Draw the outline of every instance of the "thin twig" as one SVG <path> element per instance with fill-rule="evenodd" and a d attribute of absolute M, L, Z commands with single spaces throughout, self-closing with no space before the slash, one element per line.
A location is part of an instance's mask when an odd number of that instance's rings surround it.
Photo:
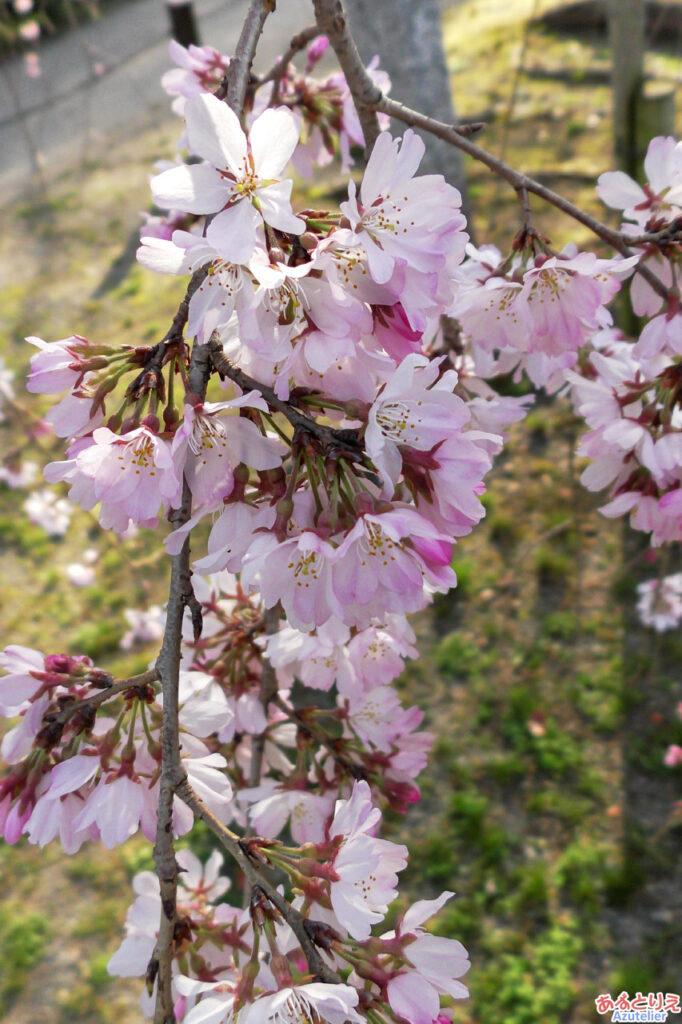
<path fill-rule="evenodd" d="M 161 734 L 162 757 L 154 859 L 159 880 L 162 906 L 157 940 L 147 972 L 148 983 L 159 978 L 153 1024 L 175 1024 L 172 994 L 172 970 L 178 872 L 173 843 L 173 802 L 178 782 L 183 775 L 180 761 L 178 691 L 183 619 L 185 607 L 194 601 L 189 564 L 189 536 L 178 554 L 173 557 L 166 624 L 162 646 L 156 666 L 162 685 L 164 707 Z M 251 0 L 246 19 L 226 76 L 227 104 L 241 117 L 253 57 L 266 18 L 275 7 L 275 0 Z M 209 348 L 195 343 L 190 361 L 189 388 L 201 401 L 204 397 L 211 368 Z M 190 299 L 207 272 L 201 269 L 194 274 L 169 330 L 160 346 L 162 360 L 168 343 L 181 340 L 187 320 Z M 183 525 L 191 518 L 191 493 L 185 477 L 181 507 L 170 517 L 175 529 Z"/>
<path fill-rule="evenodd" d="M 363 64 L 348 25 L 348 17 L 342 0 L 313 0 L 316 18 L 320 33 L 327 36 L 335 52 L 353 98 L 365 140 L 365 152 L 368 157 L 380 132 L 377 115 L 378 103 L 382 97 L 381 91 L 372 81 Z"/>
<path fill-rule="evenodd" d="M 356 762 L 342 754 L 336 741 L 329 736 L 326 731 L 315 722 L 308 719 L 277 694 L 272 701 L 298 729 L 314 737 L 322 746 L 326 747 L 334 761 L 344 769 L 354 779 L 360 779 L 367 778 L 367 772 L 361 763 Z"/>
<path fill-rule="evenodd" d="M 299 942 L 311 972 L 322 981 L 334 984 L 339 982 L 339 977 L 325 964 L 309 934 L 311 923 L 286 900 L 245 853 L 238 836 L 226 826 L 209 810 L 192 789 L 186 777 L 176 785 L 176 792 L 179 797 L 209 828 L 236 862 L 252 888 L 260 889 L 271 903 L 275 906 L 294 933 Z"/>
<path fill-rule="evenodd" d="M 156 669 L 162 686 L 163 712 L 161 731 L 162 756 L 154 859 L 160 886 L 161 911 L 158 935 L 147 973 L 148 979 L 159 978 L 153 1024 L 175 1024 L 171 984 L 174 934 L 176 921 L 176 899 L 178 872 L 173 843 L 173 802 L 180 764 L 178 692 L 184 608 L 190 603 L 192 592 L 189 562 L 189 536 L 179 553 L 172 558 L 166 623 L 162 645 L 156 664 Z M 209 374 L 210 362 L 205 346 L 194 345 L 189 373 L 190 387 L 200 398 L 204 395 Z M 169 518 L 176 529 L 187 522 L 191 515 L 191 492 L 185 479 L 181 506 Z"/>
<path fill-rule="evenodd" d="M 269 659 L 264 654 L 262 662 L 262 668 L 258 698 L 267 721 L 267 716 L 269 704 L 276 696 L 278 689 L 276 672 Z M 260 785 L 264 752 L 267 733 L 267 724 L 262 733 L 254 735 L 252 739 L 249 787 L 256 787 Z M 281 615 L 280 605 L 276 605 L 265 612 L 265 630 L 267 636 L 278 632 Z"/>
<path fill-rule="evenodd" d="M 252 63 L 258 42 L 266 19 L 275 10 L 276 0 L 251 0 L 237 45 L 226 75 L 227 87 L 227 104 L 240 116 L 243 109 Z"/>
<path fill-rule="evenodd" d="M 244 392 L 259 391 L 271 409 L 286 416 L 298 436 L 306 436 L 317 443 L 319 452 L 331 458 L 344 458 L 352 462 L 363 462 L 364 454 L 356 430 L 339 430 L 318 422 L 297 409 L 292 398 L 288 401 L 275 394 L 272 388 L 266 384 L 262 384 L 231 363 L 223 351 L 218 331 L 214 331 L 209 340 L 208 347 L 214 367 L 222 377 L 227 377 L 238 385 Z"/>
<path fill-rule="evenodd" d="M 162 759 L 154 859 L 159 882 L 162 908 L 156 944 L 148 970 L 148 978 L 158 975 L 158 987 L 154 1024 L 173 1024 L 175 1019 L 171 986 L 173 944 L 176 919 L 176 900 L 178 869 L 174 853 L 172 824 L 175 783 L 172 769 L 180 762 L 178 691 L 182 625 L 189 572 L 189 538 L 186 539 L 181 552 L 173 558 L 172 562 L 166 625 L 162 647 L 156 665 L 162 685 L 163 713 L 161 732 Z M 183 524 L 189 517 L 191 498 L 188 486 L 185 481 L 182 506 L 172 521 L 174 526 Z"/>
<path fill-rule="evenodd" d="M 518 195 L 533 193 L 585 226 L 595 235 L 609 244 L 624 256 L 634 255 L 630 246 L 632 240 L 625 234 L 612 229 L 555 192 L 524 174 L 517 171 L 468 139 L 455 127 L 435 120 L 414 110 L 395 100 L 381 94 L 375 108 L 412 126 L 420 128 L 452 144 L 485 165 L 514 188 Z M 635 269 L 659 295 L 666 299 L 670 297 L 671 292 L 647 266 L 640 263 Z"/>
<path fill-rule="evenodd" d="M 133 691 L 145 687 L 159 679 L 157 670 L 153 668 L 139 675 L 120 680 L 115 680 L 97 693 L 81 700 L 68 705 L 59 713 L 55 720 L 64 725 L 76 714 L 84 710 L 95 710 L 106 702 L 127 691 Z"/>
<path fill-rule="evenodd" d="M 259 85 L 263 85 L 269 82 L 273 82 L 273 89 L 270 103 L 275 102 L 279 92 L 280 83 L 287 71 L 288 67 L 294 56 L 308 45 L 314 39 L 321 35 L 317 24 L 307 27 L 292 37 L 288 48 L 267 73 L 258 79 Z"/>
<path fill-rule="evenodd" d="M 408 107 L 402 103 L 383 94 L 372 80 L 364 66 L 348 30 L 344 15 L 335 33 L 341 36 L 341 52 L 334 46 L 355 101 L 387 114 L 411 126 L 423 129 L 453 145 L 483 164 L 511 185 L 520 197 L 525 193 L 533 193 L 585 226 L 593 233 L 625 256 L 633 255 L 631 248 L 632 238 L 609 227 L 550 189 L 515 169 L 471 141 L 455 126 L 441 122 Z M 640 263 L 635 269 L 659 295 L 667 300 L 672 293 L 645 264 Z M 343 7 L 340 0 L 313 0 L 320 27 L 333 20 L 331 10 Z M 656 235 L 652 235 L 650 240 L 655 241 Z"/>
<path fill-rule="evenodd" d="M 207 347 L 215 368 L 222 377 L 227 377 L 239 386 L 244 393 L 258 391 L 272 409 L 282 413 L 300 436 L 306 436 L 317 443 L 321 454 L 334 458 L 343 457 L 353 462 L 362 462 L 364 457 L 357 430 L 345 429 L 335 429 L 319 423 L 311 417 L 299 411 L 292 400 L 287 401 L 279 398 L 271 387 L 256 380 L 232 364 L 225 355 L 218 332 L 214 331 L 209 340 Z"/>

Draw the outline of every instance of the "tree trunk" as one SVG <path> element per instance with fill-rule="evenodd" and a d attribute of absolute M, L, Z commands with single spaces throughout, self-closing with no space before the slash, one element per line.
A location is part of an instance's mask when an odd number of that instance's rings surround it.
<path fill-rule="evenodd" d="M 609 28 L 612 56 L 613 121 L 614 149 L 617 165 L 634 177 L 638 172 L 637 161 L 636 118 L 637 104 L 642 89 L 645 41 L 645 0 L 609 0 Z"/>
<path fill-rule="evenodd" d="M 456 121 L 444 51 L 438 0 L 346 0 L 352 30 L 361 55 L 366 63 L 378 53 L 381 68 L 387 71 L 392 81 L 391 95 L 410 106 L 449 124 Z M 464 213 L 470 218 L 466 180 L 461 153 L 453 147 L 427 133 L 420 133 L 426 144 L 426 153 L 419 173 L 441 173 L 462 192 Z M 394 126 L 394 132 L 401 134 L 405 126 Z"/>
<path fill-rule="evenodd" d="M 200 45 L 200 39 L 192 0 L 165 0 L 170 23 L 170 31 L 171 37 L 185 47 L 192 45 Z"/>

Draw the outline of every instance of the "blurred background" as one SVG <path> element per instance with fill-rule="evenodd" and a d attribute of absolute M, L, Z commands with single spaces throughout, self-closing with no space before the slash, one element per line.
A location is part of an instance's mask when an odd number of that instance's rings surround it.
<path fill-rule="evenodd" d="M 421 780 L 423 799 L 405 819 L 389 818 L 391 838 L 408 842 L 412 854 L 404 891 L 423 898 L 451 888 L 458 894 L 440 916 L 439 928 L 469 948 L 471 1000 L 455 1010 L 462 1024 L 583 1024 L 600 1020 L 593 1003 L 599 993 L 682 991 L 681 768 L 663 763 L 669 745 L 682 743 L 680 631 L 655 633 L 635 616 L 636 583 L 680 570 L 679 551 L 653 554 L 620 523 L 598 515 L 599 498 L 580 487 L 581 464 L 573 454 L 581 430 L 566 399 L 538 395 L 528 418 L 516 427 L 490 481 L 486 521 L 456 548 L 459 588 L 416 619 L 422 658 L 409 666 L 402 681 L 403 698 L 426 708 L 426 726 L 436 735 L 432 762 Z M 75 333 L 107 343 L 150 344 L 162 337 L 184 290 L 183 281 L 156 277 L 136 265 L 134 256 L 154 162 L 173 157 L 180 127 L 160 86 L 172 24 L 184 32 L 191 13 L 197 40 L 230 54 L 239 33 L 246 0 L 196 0 L 190 10 L 172 10 L 159 0 L 45 0 L 0 2 L 0 572 L 0 634 L 3 642 L 87 655 L 119 676 L 144 670 L 157 651 L 168 567 L 157 537 L 142 530 L 122 543 L 40 478 L 42 465 L 62 451 L 38 421 L 50 403 L 25 394 L 21 380 L 30 356 L 26 334 L 53 340 Z M 650 136 L 680 133 L 682 113 L 682 3 L 636 0 L 460 0 L 456 3 L 350 0 L 363 55 L 378 53 L 393 78 L 396 98 L 462 119 L 485 122 L 479 144 L 616 226 L 595 195 L 596 176 L 616 165 L 637 173 Z M 56 847 L 0 846 L 0 1019 L 11 1024 L 111 1024 L 138 1020 L 140 983 L 108 978 L 105 964 L 120 941 L 134 872 L 151 867 L 151 849 L 137 837 L 112 853 L 93 845 L 68 858 Z M 519 224 L 516 195 L 481 167 L 448 156 L 447 175 L 466 189 L 475 237 L 507 252 Z M 255 65 L 262 70 L 313 17 L 309 0 L 278 0 Z M 534 201 L 534 222 L 555 244 L 594 245 L 586 230 Z M 345 190 L 345 177 L 332 168 L 313 183 L 296 182 L 297 200 L 336 202 Z M 503 380 L 508 394 L 525 390 Z"/>

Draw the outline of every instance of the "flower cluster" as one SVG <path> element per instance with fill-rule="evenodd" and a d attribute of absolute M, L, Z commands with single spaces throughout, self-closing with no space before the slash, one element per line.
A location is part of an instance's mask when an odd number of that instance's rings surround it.
<path fill-rule="evenodd" d="M 655 376 L 642 366 L 632 345 L 610 332 L 594 338 L 595 350 L 586 354 L 580 373 L 568 372 L 575 408 L 591 429 L 582 439 L 578 451 L 592 460 L 580 479 L 587 488 L 600 491 L 609 486 L 612 500 L 602 507 L 603 515 L 614 516 L 630 513 L 633 527 L 651 533 L 654 545 L 682 539 L 681 499 L 682 495 L 682 436 L 680 429 L 682 422 L 678 405 L 680 394 L 680 367 L 669 358 L 661 356 Z"/>
<path fill-rule="evenodd" d="M 167 833 L 182 837 L 200 812 L 236 858 L 251 889 L 245 910 L 221 902 L 228 886 L 217 854 L 205 866 L 183 849 L 171 947 L 175 1015 L 189 1024 L 394 1020 L 431 1024 L 441 1019 L 440 999 L 465 997 L 466 950 L 422 927 L 454 894 L 418 902 L 382 932 L 408 851 L 378 836 L 382 805 L 402 812 L 419 797 L 417 781 L 431 743 L 418 707 L 404 707 L 392 682 L 416 651 L 407 617 L 456 584 L 452 547 L 484 517 L 485 480 L 510 425 L 524 416 L 531 397 L 504 398 L 489 382 L 510 372 L 552 392 L 565 387 L 588 427 L 578 452 L 591 460 L 581 479 L 590 490 L 611 490 L 605 515 L 625 514 L 656 543 L 682 540 L 681 317 L 675 293 L 662 309 L 635 277 L 633 303 L 649 319 L 634 346 L 613 330 L 609 304 L 634 267 L 644 265 L 670 283 L 677 273 L 682 161 L 675 140 L 655 140 L 646 159 L 650 183 L 643 189 L 618 174 L 601 177 L 600 196 L 626 212 L 635 254 L 610 260 L 572 249 L 557 253 L 525 223 L 509 256 L 469 245 L 459 192 L 438 175 L 418 175 L 425 144 L 410 129 L 399 139 L 380 131 L 360 182 L 351 179 L 339 210 L 295 209 L 291 164 L 308 171 L 365 142 L 348 88 L 340 74 L 315 82 L 311 74 L 327 43 L 314 39 L 302 74 L 285 61 L 251 84 L 243 119 L 223 99 L 230 59 L 209 47 L 171 47 L 177 67 L 163 81 L 184 124 L 185 159 L 159 169 L 150 183 L 155 204 L 167 213 L 144 228 L 137 260 L 152 271 L 189 278 L 186 293 L 168 332 L 155 346 L 114 348 L 74 336 L 50 343 L 34 337 L 28 391 L 61 397 L 46 420 L 67 444 L 65 458 L 45 467 L 46 480 L 68 484 L 70 502 L 98 512 L 100 525 L 121 535 L 171 519 L 165 548 L 176 556 L 207 516 L 211 530 L 185 590 L 178 688 L 179 756 Z M 9 771 L 0 784 L 0 826 L 7 841 L 60 842 L 68 853 L 90 839 L 114 847 L 139 831 L 154 840 L 161 789 L 164 705 L 156 670 L 118 683 L 84 656 L 52 655 L 12 645 L 1 655 L 0 712 L 17 720 L 1 744 Z M 153 977 L 162 892 L 154 875 L 138 875 L 124 941 L 109 963 L 112 973 Z M 682 589 L 677 573 L 640 589 L 641 617 L 660 631 L 682 617 Z M 123 648 L 162 637 L 165 612 L 128 609 Z M 59 533 L 72 508 L 35 495 L 28 513 Z M 277 869 L 286 885 L 274 889 L 267 868 Z M 92 578 L 75 565 L 74 583 Z"/>

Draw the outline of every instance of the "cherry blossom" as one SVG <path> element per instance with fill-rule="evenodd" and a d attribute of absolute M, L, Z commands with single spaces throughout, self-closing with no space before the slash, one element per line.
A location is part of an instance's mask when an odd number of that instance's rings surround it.
<path fill-rule="evenodd" d="M 362 628 L 369 625 L 373 616 L 381 618 L 386 612 L 407 613 L 416 611 L 426 603 L 423 587 L 425 582 L 434 588 L 445 590 L 456 583 L 456 577 L 449 564 L 452 556 L 452 541 L 432 526 L 427 519 L 412 509 L 407 507 L 393 509 L 379 515 L 367 514 L 361 517 L 340 544 L 333 562 L 333 592 L 343 605 L 342 619 Z"/>
<path fill-rule="evenodd" d="M 657 632 L 663 632 L 677 627 L 682 618 L 682 573 L 675 573 L 662 578 L 645 581 L 637 585 L 638 598 L 637 609 L 641 621 L 646 625 L 652 626 Z"/>
<path fill-rule="evenodd" d="M 205 505 L 228 496 L 232 491 L 234 483 L 233 472 L 241 462 L 259 471 L 280 467 L 284 449 L 279 441 L 264 436 L 253 422 L 238 415 L 220 416 L 222 412 L 246 408 L 267 410 L 267 406 L 256 392 L 229 401 L 185 406 L 184 421 L 174 435 L 172 454 L 179 476 L 182 469 L 198 505 Z"/>
<path fill-rule="evenodd" d="M 682 749 L 679 745 L 673 744 L 667 748 L 663 761 L 666 767 L 676 767 L 682 765 Z"/>
<path fill-rule="evenodd" d="M 470 416 L 462 399 L 452 393 L 457 380 L 456 372 L 448 370 L 439 379 L 439 363 L 418 355 L 408 355 L 401 363 L 388 381 L 369 411 L 366 438 L 367 451 L 384 479 L 384 495 L 390 498 L 402 468 L 401 446 L 405 446 L 422 451 L 430 451 L 449 437 L 457 435 Z"/>
<path fill-rule="evenodd" d="M 360 190 L 360 206 L 352 181 L 349 187 L 349 200 L 341 206 L 359 242 L 364 246 L 371 274 L 378 283 L 385 283 L 392 277 L 397 259 L 423 273 L 440 270 L 445 262 L 445 253 L 451 261 L 458 241 L 463 255 L 466 237 L 462 232 L 456 240 L 453 235 L 463 230 L 465 221 L 460 211 L 461 199 L 458 192 L 438 175 L 418 178 L 414 176 L 424 153 L 424 142 L 409 128 L 401 140 L 394 140 L 388 132 L 382 132 L 378 137 L 367 165 Z"/>
<path fill-rule="evenodd" d="M 336 878 L 330 883 L 330 899 L 336 917 L 354 938 L 363 940 L 369 937 L 372 925 L 382 920 L 395 894 L 398 873 L 407 865 L 407 851 L 405 847 L 373 837 L 372 833 L 381 819 L 381 812 L 373 805 L 369 788 L 366 782 L 355 782 L 350 799 L 337 801 L 334 816 L 327 833 L 330 839 L 341 838 L 341 843 L 330 861 Z"/>
<path fill-rule="evenodd" d="M 147 610 L 131 609 L 124 609 L 124 616 L 130 628 L 121 639 L 119 645 L 122 650 L 130 650 L 137 644 L 142 644 L 161 639 L 163 635 L 165 617 L 160 606 L 154 605 Z"/>
<path fill-rule="evenodd" d="M 80 382 L 86 371 L 85 362 L 90 362 L 89 357 L 97 354 L 97 350 L 91 347 L 88 340 L 79 336 L 74 336 L 49 343 L 36 336 L 28 336 L 25 341 L 38 348 L 39 352 L 32 356 L 26 386 L 27 391 L 34 393 L 56 394 L 74 387 Z"/>
<path fill-rule="evenodd" d="M 75 507 L 65 498 L 61 498 L 54 492 L 46 489 L 33 492 L 25 501 L 23 507 L 29 521 L 43 529 L 50 537 L 62 537 L 67 533 Z"/>
<path fill-rule="evenodd" d="M 467 953 L 462 944 L 454 940 L 432 935 L 419 927 L 441 908 L 454 894 L 445 891 L 438 899 L 417 902 L 406 912 L 397 925 L 395 937 L 404 941 L 403 950 L 408 964 L 389 980 L 386 987 L 388 1002 L 396 1014 L 413 1024 L 431 1024 L 438 1019 L 440 1007 L 439 992 L 456 999 L 466 998 L 468 994 L 466 987 L 457 979 L 467 972 L 470 966 Z"/>
<path fill-rule="evenodd" d="M 78 451 L 74 458 L 62 463 L 50 463 L 45 470 L 45 478 L 50 482 L 63 480 L 71 485 L 70 495 L 75 502 L 88 509 L 101 502 L 100 524 L 122 534 L 131 522 L 156 526 L 160 505 L 164 510 L 180 501 L 181 481 L 174 466 L 170 445 L 147 426 L 141 426 L 120 436 L 105 427 L 96 429 L 92 436 L 92 442 Z"/>
<path fill-rule="evenodd" d="M 332 585 L 332 567 L 337 561 L 337 550 L 309 530 L 294 539 L 279 542 L 275 536 L 267 534 L 255 537 L 244 556 L 242 580 L 247 589 L 259 589 L 267 609 L 281 601 L 289 621 L 295 628 L 305 632 L 328 621 L 332 614 L 344 618 L 338 596 Z"/>
<path fill-rule="evenodd" d="M 0 712 L 14 718 L 0 749 L 9 769 L 0 782 L 0 827 L 8 842 L 59 843 L 70 853 L 91 840 L 112 848 L 139 832 L 155 841 L 161 783 L 173 745 L 182 777 L 164 826 L 169 840 L 188 834 L 195 820 L 188 787 L 219 821 L 242 831 L 229 837 L 203 812 L 245 870 L 246 885 L 228 905 L 220 853 L 203 866 L 192 853 L 178 849 L 179 880 L 170 967 L 163 963 L 159 991 L 186 1024 L 287 1024 L 395 1019 L 411 1024 L 442 1023 L 441 998 L 464 999 L 468 955 L 459 942 L 429 933 L 424 925 L 454 894 L 415 903 L 384 936 L 377 933 L 395 897 L 408 850 L 379 836 L 383 805 L 402 812 L 419 797 L 418 779 L 432 741 L 420 708 L 403 705 L 392 682 L 417 649 L 407 616 L 456 585 L 452 549 L 484 517 L 485 480 L 512 424 L 523 418 L 533 397 L 507 397 L 496 376 L 568 393 L 587 427 L 577 452 L 589 461 L 580 479 L 589 490 L 608 490 L 600 511 L 607 516 L 626 515 L 657 544 L 682 540 L 682 340 L 679 302 L 637 277 L 630 290 L 634 310 L 648 319 L 633 345 L 612 327 L 611 303 L 627 275 L 643 264 L 666 286 L 674 287 L 680 267 L 672 226 L 682 215 L 682 145 L 671 138 L 651 142 L 642 188 L 619 172 L 599 179 L 601 199 L 623 211 L 634 255 L 609 259 L 568 247 L 559 254 L 531 227 L 529 210 L 508 254 L 469 243 L 459 193 L 439 175 L 417 176 L 425 145 L 414 132 L 378 134 L 362 180 L 338 209 L 292 211 L 288 162 L 309 173 L 365 139 L 343 74 L 316 81 L 309 74 L 328 46 L 321 37 L 309 47 L 303 73 L 291 63 L 254 78 L 238 113 L 223 99 L 231 58 L 209 47 L 170 46 L 177 67 L 163 81 L 186 125 L 180 145 L 189 159 L 159 166 L 150 187 L 166 218 L 147 217 L 138 262 L 154 272 L 191 278 L 170 329 L 159 339 L 112 348 L 75 335 L 50 343 L 34 337 L 28 391 L 62 397 L 26 430 L 31 444 L 50 427 L 67 442 L 65 457 L 46 466 L 45 480 L 69 484 L 69 501 L 99 513 L 100 525 L 123 536 L 171 520 L 165 544 L 184 580 L 181 601 L 172 587 L 169 608 L 127 609 L 122 650 L 164 639 L 158 670 L 120 682 L 82 656 L 49 655 L 13 644 L 0 657 Z M 154 954 L 163 907 L 157 877 L 137 875 L 123 942 L 108 964 L 112 974 L 142 975 Z M 682 621 L 682 576 L 679 572 L 640 584 L 638 612 L 658 632 Z M 28 516 L 58 537 L 72 504 L 40 490 L 25 503 Z M 92 560 L 84 557 L 64 570 L 76 586 L 92 581 Z M 0 390 L 11 418 L 17 404 L 10 378 L 0 366 Z M 14 451 L 0 479 L 23 479 Z M 173 725 L 177 669 L 178 723 L 172 745 L 163 726 Z M 663 762 L 675 768 L 682 756 L 673 744 Z M 374 80 L 385 92 L 386 78 L 373 67 Z"/>
<path fill-rule="evenodd" d="M 238 1018 L 239 1024 L 298 1024 L 303 1020 L 327 1021 L 331 1024 L 363 1024 L 364 1018 L 354 1009 L 358 1004 L 358 994 L 355 988 L 342 984 L 328 984 L 320 982 L 314 982 L 294 987 L 281 988 L 276 992 L 263 995 L 252 1003 L 248 1003 L 240 1012 Z"/>
<path fill-rule="evenodd" d="M 192 151 L 206 162 L 199 164 L 183 165 L 164 171 L 153 179 L 151 185 L 155 203 L 163 208 L 175 208 L 193 213 L 218 213 L 212 222 L 214 234 L 221 233 L 224 253 L 233 263 L 244 263 L 252 254 L 256 241 L 256 233 L 263 220 L 275 228 L 297 234 L 305 230 L 305 222 L 293 216 L 290 206 L 291 182 L 280 179 L 298 141 L 298 130 L 293 115 L 284 108 L 266 110 L 252 125 L 247 139 L 234 112 L 212 94 L 202 93 L 186 101 L 185 109 L 188 139 Z"/>
<path fill-rule="evenodd" d="M 597 192 L 602 201 L 612 208 L 621 209 L 625 218 L 638 224 L 641 228 L 645 228 L 649 219 L 653 214 L 667 221 L 682 215 L 682 145 L 673 138 L 659 136 L 650 141 L 644 163 L 644 170 L 648 184 L 644 188 L 622 171 L 605 172 L 598 179 Z"/>

